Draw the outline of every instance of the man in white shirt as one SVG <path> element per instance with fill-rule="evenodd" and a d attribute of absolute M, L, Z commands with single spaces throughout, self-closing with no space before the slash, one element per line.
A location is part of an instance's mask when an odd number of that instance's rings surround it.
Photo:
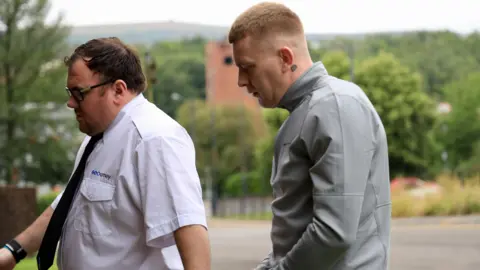
<path fill-rule="evenodd" d="M 76 270 L 105 269 L 125 270 L 142 269 L 210 269 L 210 251 L 205 212 L 199 178 L 195 166 L 195 150 L 191 139 L 183 127 L 142 96 L 146 85 L 139 58 L 133 51 L 116 38 L 93 39 L 78 47 L 66 63 L 68 67 L 67 92 L 71 95 L 67 105 L 75 111 L 80 130 L 88 135 L 83 142 L 77 154 L 74 171 L 67 187 L 34 223 L 0 250 L 0 270 L 11 269 L 28 253 L 32 254 L 38 250 L 37 261 L 39 269 L 49 269 L 58 242 L 57 264 L 60 269 Z"/>

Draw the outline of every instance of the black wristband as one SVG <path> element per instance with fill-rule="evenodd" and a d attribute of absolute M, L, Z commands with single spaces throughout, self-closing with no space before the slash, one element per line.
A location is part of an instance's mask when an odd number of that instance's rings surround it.
<path fill-rule="evenodd" d="M 22 247 L 16 240 L 12 239 L 12 240 L 8 242 L 5 246 L 7 249 L 11 251 L 15 259 L 16 263 L 18 263 L 23 259 L 25 258 L 27 254 L 25 250 Z"/>

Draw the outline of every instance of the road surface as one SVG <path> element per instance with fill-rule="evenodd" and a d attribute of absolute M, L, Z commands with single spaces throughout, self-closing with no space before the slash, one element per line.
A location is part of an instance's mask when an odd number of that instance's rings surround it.
<path fill-rule="evenodd" d="M 412 222 L 395 222 L 392 231 L 391 270 L 480 270 L 480 224 L 476 223 L 466 224 L 436 221 L 429 223 L 419 219 Z M 251 270 L 268 252 L 270 247 L 269 230 L 269 222 L 254 222 L 214 221 L 210 226 L 210 233 L 212 248 L 213 265 L 212 270 Z"/>

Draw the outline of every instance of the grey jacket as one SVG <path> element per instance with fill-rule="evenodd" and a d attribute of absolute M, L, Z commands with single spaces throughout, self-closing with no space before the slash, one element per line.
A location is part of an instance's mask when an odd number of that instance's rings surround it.
<path fill-rule="evenodd" d="M 275 140 L 275 149 L 271 180 L 274 196 L 272 204 L 273 217 L 271 235 L 273 250 L 257 269 L 324 270 L 388 270 L 390 236 L 391 204 L 389 178 L 388 151 L 386 134 L 381 120 L 374 107 L 362 90 L 355 84 L 329 76 L 322 63 L 316 63 L 292 85 L 280 102 L 279 107 L 286 109 L 290 112 L 290 116 L 282 125 Z"/>

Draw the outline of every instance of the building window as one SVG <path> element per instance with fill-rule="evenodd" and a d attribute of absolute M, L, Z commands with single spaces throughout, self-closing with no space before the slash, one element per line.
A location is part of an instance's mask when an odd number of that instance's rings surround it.
<path fill-rule="evenodd" d="M 233 58 L 231 56 L 228 56 L 224 57 L 224 64 L 227 65 L 232 65 L 233 63 Z"/>

